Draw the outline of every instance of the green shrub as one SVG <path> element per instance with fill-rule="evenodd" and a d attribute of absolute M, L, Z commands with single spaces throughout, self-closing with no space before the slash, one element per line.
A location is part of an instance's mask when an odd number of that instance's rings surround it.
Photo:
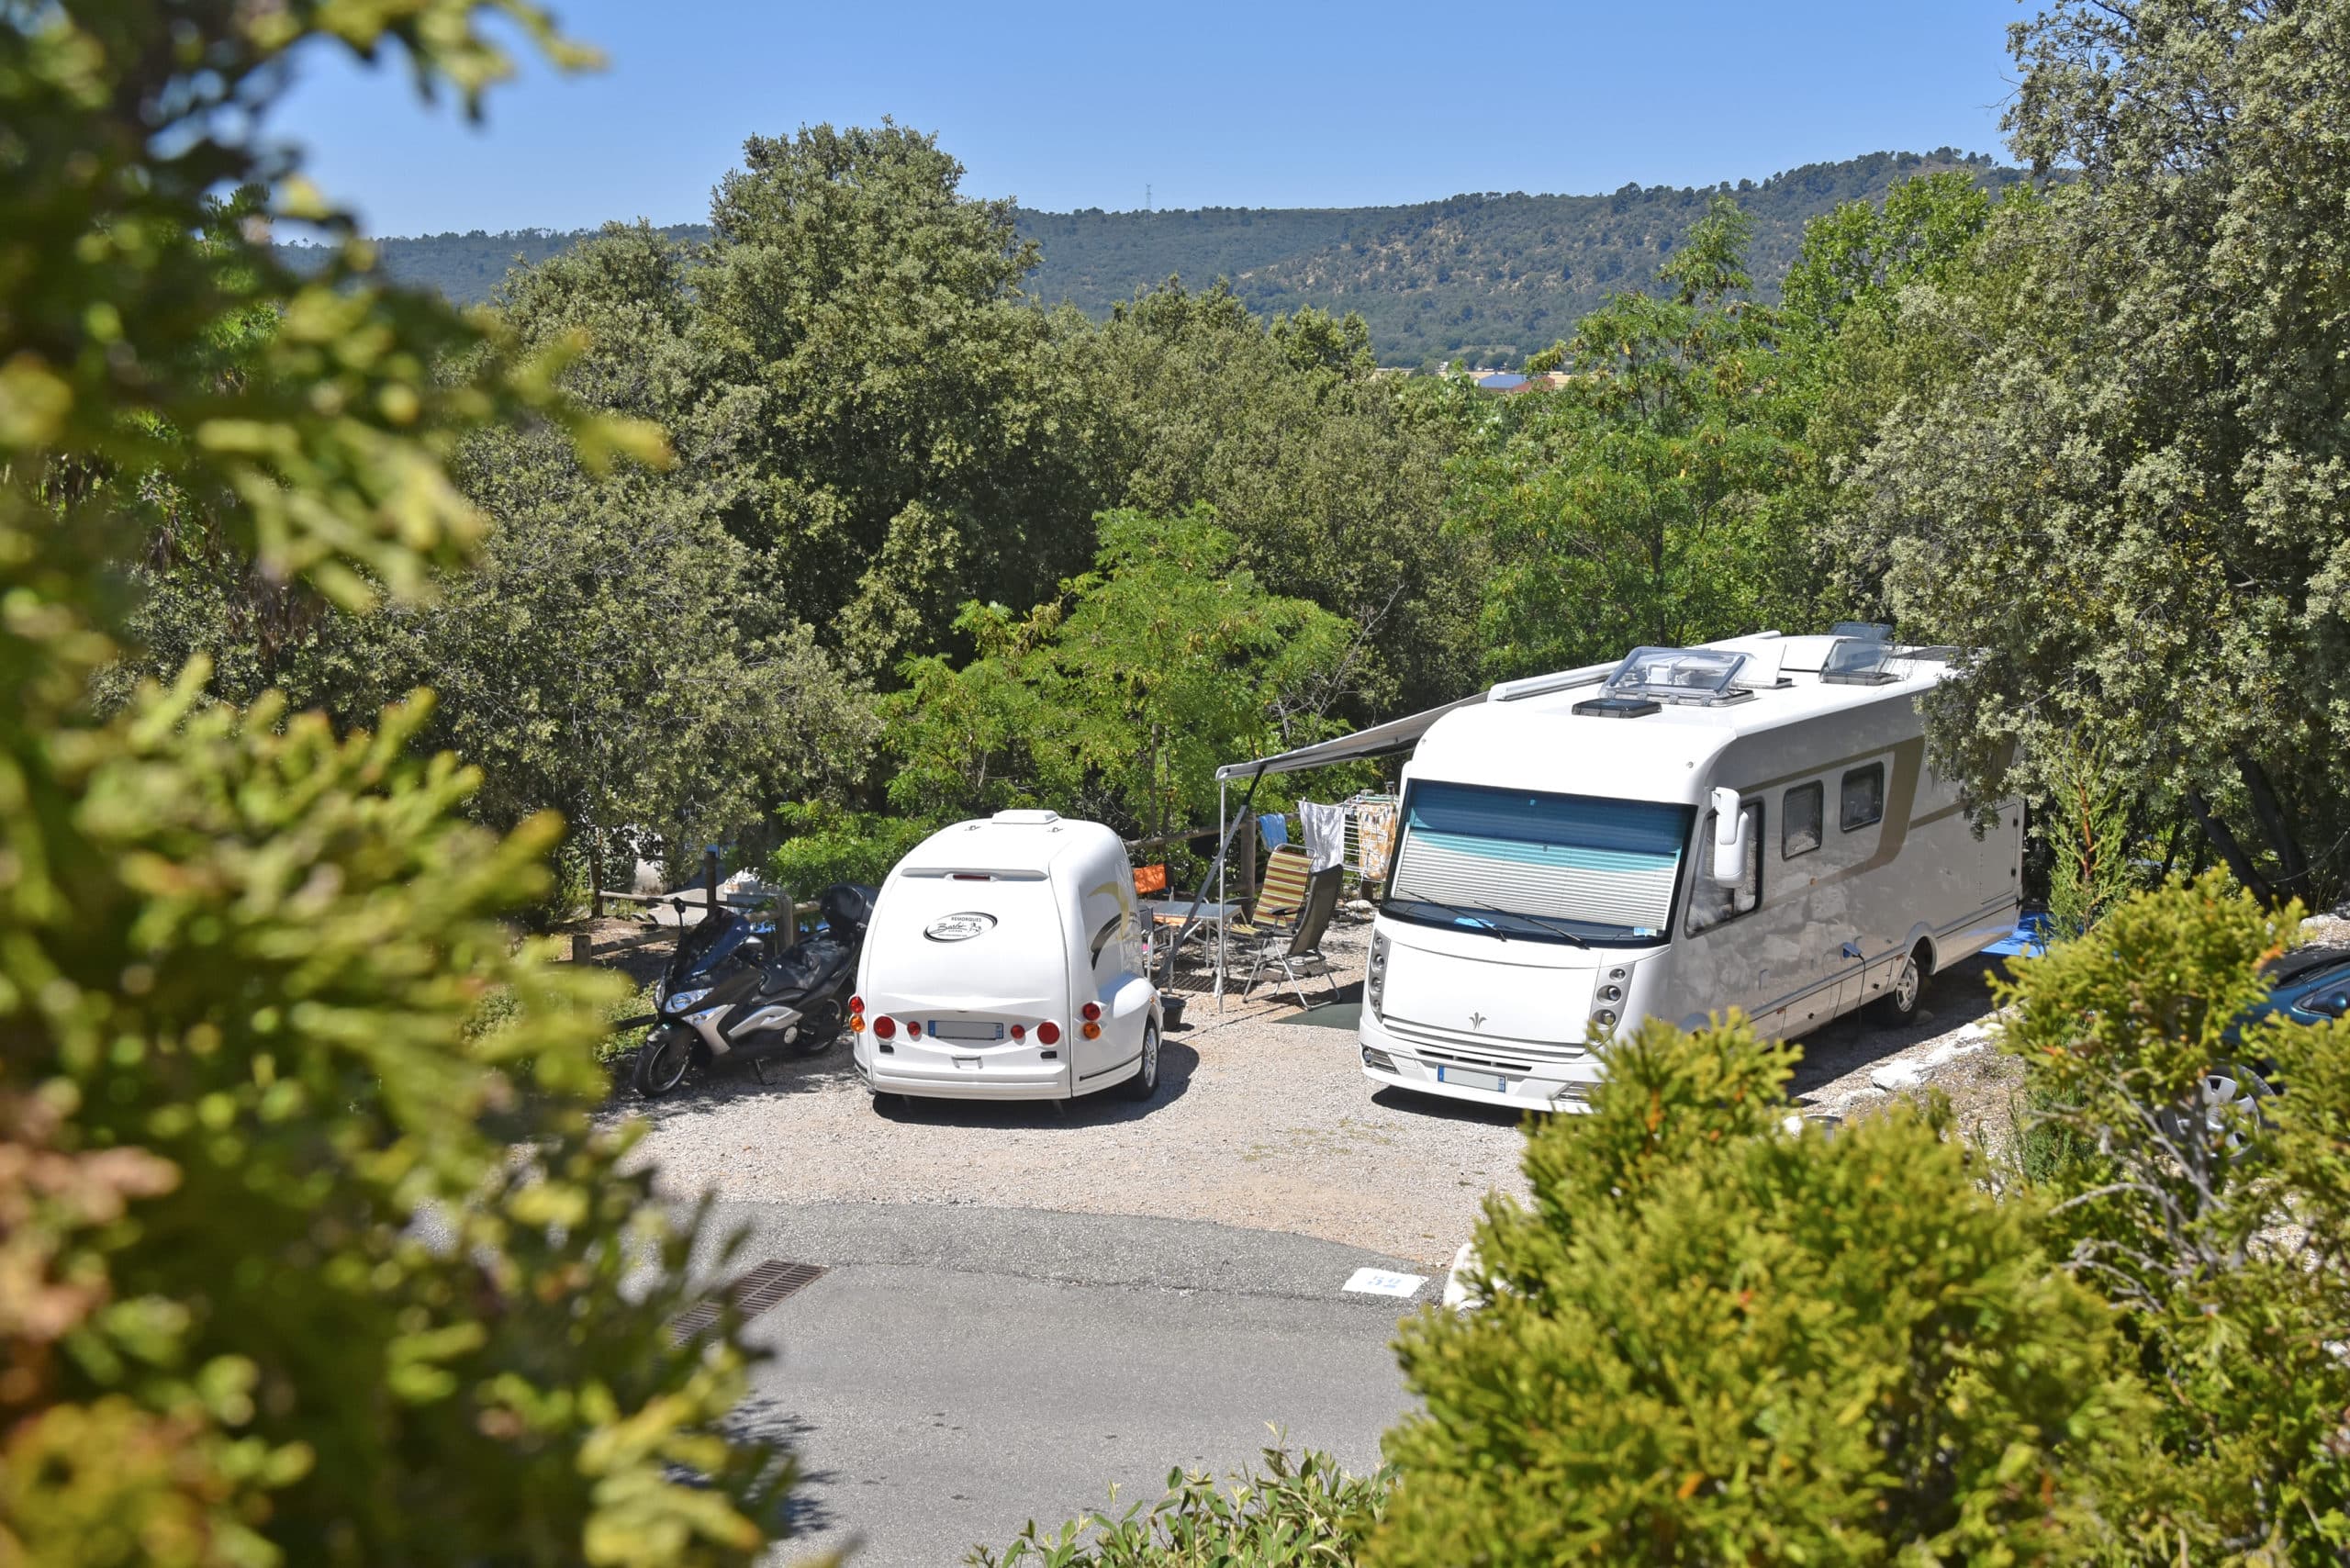
<path fill-rule="evenodd" d="M 2079 1279 L 2106 1295 L 2147 1377 L 2158 1445 L 2115 1494 L 2147 1562 L 2337 1562 L 2350 1541 L 2350 1366 L 2339 1347 L 2350 1320 L 2350 1027 L 2239 1026 L 2241 1013 L 2266 992 L 2257 966 L 2288 942 L 2300 911 L 2269 911 L 2216 874 L 2130 898 L 2109 912 L 2090 935 L 2016 967 L 1999 996 L 2016 1006 L 2001 1047 L 2022 1058 L 2046 1128 L 2097 1158 L 2058 1162 L 2043 1174 L 2040 1226 L 2048 1246 Z M 2287 1088 L 2259 1113 L 2211 1103 L 2203 1086 L 2208 1072 L 2258 1062 Z"/>
<path fill-rule="evenodd" d="M 1528 1133 L 1529 1207 L 1494 1200 L 1477 1233 L 1487 1304 L 1465 1316 L 1429 1311 L 1405 1324 L 1400 1346 L 1407 1383 L 1426 1406 L 1387 1436 L 1396 1492 L 1366 1560 L 1391 1568 L 1568 1562 L 2078 1561 L 2098 1554 L 2108 1534 L 2092 1482 L 2128 1448 L 2136 1394 L 2114 1369 L 2106 1311 L 2093 1294 L 2047 1268 L 2021 1204 L 1995 1202 L 1937 1114 L 1899 1110 L 1836 1130 L 1783 1127 L 1791 1049 L 1759 1043 L 1738 1021 L 1688 1036 L 1653 1023 L 1615 1047 L 1589 1117 L 1557 1117 Z"/>
<path fill-rule="evenodd" d="M 837 881 L 878 886 L 900 859 L 936 827 L 924 820 L 852 811 L 820 802 L 783 806 L 777 814 L 780 825 L 792 836 L 768 855 L 766 871 L 767 880 L 790 889 L 802 900 Z"/>
<path fill-rule="evenodd" d="M 1002 1555 L 979 1546 L 965 1560 L 978 1568 L 1338 1568 L 1352 1563 L 1385 1509 L 1390 1482 L 1385 1472 L 1365 1476 L 1348 1474 L 1326 1454 L 1310 1451 L 1293 1461 L 1284 1447 L 1264 1450 L 1264 1470 L 1237 1476 L 1230 1491 L 1221 1491 L 1205 1473 L 1170 1471 L 1164 1497 L 1146 1509 L 1137 1503 L 1116 1516 L 1096 1511 L 1046 1537 L 1033 1520 Z"/>
<path fill-rule="evenodd" d="M 308 281 L 282 271 L 261 223 L 221 222 L 211 195 L 275 168 L 240 137 L 316 48 L 407 56 L 420 87 L 453 89 L 469 104 L 508 67 L 480 25 L 488 12 L 573 59 L 535 8 L 440 0 L 330 15 L 321 7 L 69 0 L 0 15 L 0 1562 L 223 1568 L 396 1563 L 748 1564 L 778 1529 L 788 1464 L 725 1431 L 751 1358 L 728 1327 L 681 1346 L 672 1336 L 699 1220 L 672 1227 L 620 1134 L 589 1118 L 605 1081 L 593 1055 L 616 984 L 516 941 L 505 917 L 545 890 L 558 823 L 537 817 L 500 837 L 462 819 L 476 774 L 413 747 L 429 700 L 392 707 L 376 733 L 346 733 L 268 696 L 243 711 L 206 699 L 207 664 L 93 711 L 144 527 L 166 512 L 197 543 L 252 553 L 252 587 L 361 603 L 461 566 L 480 521 L 450 487 L 442 460 L 464 427 L 502 417 L 657 456 L 643 430 L 584 421 L 549 392 L 554 359 L 519 366 L 487 326 L 382 287 L 355 238 Z M 351 227 L 295 184 L 277 200 L 241 193 L 231 217 L 320 219 L 339 238 Z"/>

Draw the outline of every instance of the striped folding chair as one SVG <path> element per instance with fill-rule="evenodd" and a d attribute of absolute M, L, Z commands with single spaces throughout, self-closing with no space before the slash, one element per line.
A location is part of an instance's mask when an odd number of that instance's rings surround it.
<path fill-rule="evenodd" d="M 1296 993 L 1302 1007 L 1311 1005 L 1303 984 L 1304 976 L 1319 975 L 1329 983 L 1333 1002 L 1341 994 L 1331 965 L 1321 950 L 1321 943 L 1338 900 L 1342 869 L 1333 866 L 1310 876 L 1307 900 L 1299 920 L 1284 932 L 1276 930 L 1256 936 L 1244 948 L 1242 958 L 1252 964 L 1240 993 L 1246 997 L 1268 966 L 1276 966 Z"/>
<path fill-rule="evenodd" d="M 1283 845 L 1273 849 L 1267 857 L 1264 880 L 1250 918 L 1230 922 L 1225 929 L 1235 936 L 1256 937 L 1276 933 L 1286 934 L 1295 927 L 1305 905 L 1309 881 L 1309 858 L 1302 846 Z"/>

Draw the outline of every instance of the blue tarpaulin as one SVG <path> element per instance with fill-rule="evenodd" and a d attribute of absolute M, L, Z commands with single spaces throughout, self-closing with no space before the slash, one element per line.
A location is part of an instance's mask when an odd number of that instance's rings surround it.
<path fill-rule="evenodd" d="M 2005 957 L 2038 957 L 2046 951 L 2049 936 L 2049 922 L 2045 913 L 2035 912 L 2024 914 L 2012 934 L 1985 949 L 1987 954 Z"/>

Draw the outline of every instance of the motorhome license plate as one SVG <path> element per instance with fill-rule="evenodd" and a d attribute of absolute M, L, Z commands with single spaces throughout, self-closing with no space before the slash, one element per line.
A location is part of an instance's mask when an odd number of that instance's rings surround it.
<path fill-rule="evenodd" d="M 1438 1069 L 1438 1077 L 1439 1081 L 1496 1093 L 1507 1092 L 1507 1080 L 1500 1075 L 1472 1071 L 1440 1065 Z"/>
<path fill-rule="evenodd" d="M 1002 1039 L 1002 1025 L 999 1023 L 948 1019 L 931 1021 L 929 1028 L 934 1037 L 948 1040 L 993 1042 Z"/>

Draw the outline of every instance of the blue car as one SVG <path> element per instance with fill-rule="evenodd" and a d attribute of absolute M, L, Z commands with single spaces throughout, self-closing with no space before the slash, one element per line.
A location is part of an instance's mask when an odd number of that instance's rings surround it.
<path fill-rule="evenodd" d="M 2350 948 L 2309 947 L 2284 954 L 2263 967 L 2270 992 L 2231 1025 L 2225 1036 L 2231 1043 L 2242 1044 L 2242 1030 L 2273 1016 L 2300 1025 L 2322 1025 L 2350 1014 Z M 2259 1103 L 2284 1088 L 2271 1061 L 2258 1060 L 2253 1063 L 2221 1062 L 2203 1080 L 2199 1107 L 2187 1107 L 2188 1116 L 2199 1108 L 2206 1125 L 2231 1151 L 2242 1146 L 2240 1114 L 2262 1118 Z M 2165 1128 L 2177 1137 L 2183 1129 L 2179 1112 L 2163 1113 Z"/>
<path fill-rule="evenodd" d="M 2301 1025 L 2322 1025 L 2350 1014 L 2350 947 L 2308 947 L 2290 952 L 2270 961 L 2263 970 L 2271 990 L 2266 1000 L 2247 1012 L 2242 1023 L 2252 1024 L 2275 1015 Z"/>

